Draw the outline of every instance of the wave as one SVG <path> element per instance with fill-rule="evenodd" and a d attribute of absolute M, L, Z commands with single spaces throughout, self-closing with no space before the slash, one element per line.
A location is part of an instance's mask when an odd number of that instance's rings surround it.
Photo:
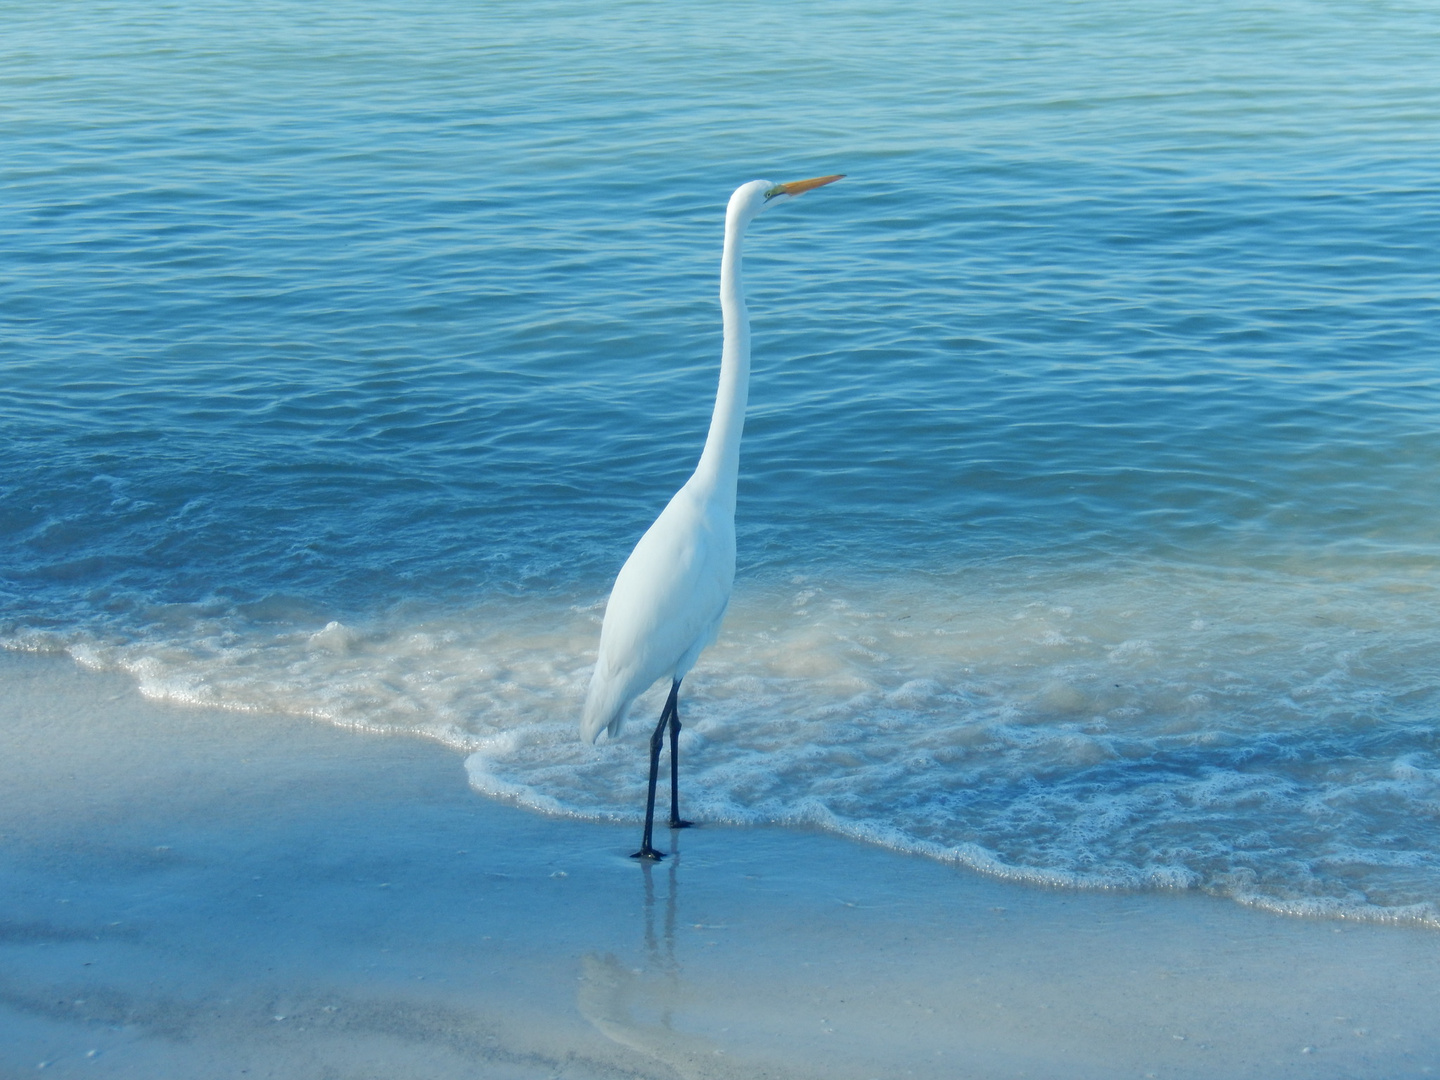
<path fill-rule="evenodd" d="M 1041 570 L 1003 563 L 958 574 L 867 579 L 793 575 L 741 586 L 720 639 L 682 688 L 682 794 L 687 815 L 711 822 L 817 828 L 1040 887 L 1202 890 L 1277 912 L 1440 926 L 1440 760 L 1432 743 L 1440 679 L 1440 577 L 1422 565 L 1302 566 L 1267 572 L 1154 564 Z M 63 650 L 88 667 L 130 672 L 146 696 L 170 702 L 303 715 L 353 729 L 426 736 L 463 752 L 475 791 L 552 815 L 639 822 L 645 783 L 643 738 L 582 745 L 576 727 L 603 611 L 603 597 L 495 597 L 454 612 L 396 610 L 360 624 L 170 606 L 135 630 L 10 628 L 2 642 L 12 648 Z M 659 712 L 663 687 L 654 688 L 633 710 L 637 725 Z"/>

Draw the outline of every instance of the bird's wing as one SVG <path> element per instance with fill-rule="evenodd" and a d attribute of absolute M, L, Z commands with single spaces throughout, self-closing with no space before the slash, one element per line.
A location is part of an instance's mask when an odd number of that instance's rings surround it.
<path fill-rule="evenodd" d="M 682 488 L 638 543 L 618 575 L 605 614 L 597 660 L 581 730 L 592 740 L 603 727 L 618 731 L 617 724 L 633 699 L 664 675 L 684 675 L 676 669 L 691 662 L 715 636 L 727 605 L 734 574 L 734 533 L 727 515 L 713 513 L 705 502 Z"/>

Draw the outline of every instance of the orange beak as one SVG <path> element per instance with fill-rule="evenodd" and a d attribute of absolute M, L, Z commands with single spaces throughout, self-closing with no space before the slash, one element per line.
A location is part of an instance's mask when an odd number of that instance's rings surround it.
<path fill-rule="evenodd" d="M 797 196 L 811 190 L 834 182 L 844 178 L 844 174 L 837 174 L 775 185 L 766 194 L 767 199 L 783 194 L 793 196 Z"/>

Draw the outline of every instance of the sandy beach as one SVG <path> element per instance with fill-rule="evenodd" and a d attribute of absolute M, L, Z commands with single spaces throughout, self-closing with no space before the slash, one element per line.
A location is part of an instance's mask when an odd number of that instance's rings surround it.
<path fill-rule="evenodd" d="M 420 740 L 364 735 L 285 717 L 160 706 L 141 698 L 127 677 L 80 671 L 65 657 L 0 653 L 0 882 L 0 1074 L 114 1077 L 1215 1077 L 1396 1077 L 1432 1075 L 1440 1065 L 1440 936 L 1423 930 L 1278 917 L 1199 895 L 1062 892 L 1024 887 L 819 834 L 777 829 L 698 828 L 680 836 L 681 854 L 653 868 L 629 860 L 636 829 L 540 816 L 479 798 L 467 788 L 462 756 Z"/>

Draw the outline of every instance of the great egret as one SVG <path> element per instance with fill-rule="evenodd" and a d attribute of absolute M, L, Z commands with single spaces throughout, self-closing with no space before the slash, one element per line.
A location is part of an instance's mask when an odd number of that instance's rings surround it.
<path fill-rule="evenodd" d="M 660 753 L 668 723 L 671 749 L 671 829 L 690 825 L 678 817 L 678 689 L 703 649 L 715 640 L 729 601 L 735 570 L 734 518 L 740 446 L 747 400 L 750 364 L 750 332 L 741 279 L 741 247 L 748 224 L 765 209 L 843 177 L 833 175 L 781 184 L 756 179 L 737 188 L 728 203 L 721 269 L 720 295 L 724 332 L 719 385 L 708 435 L 696 470 L 641 538 L 616 577 L 603 620 L 597 662 L 590 682 L 581 723 L 581 736 L 592 743 L 602 730 L 617 738 L 632 702 L 659 679 L 668 675 L 673 684 L 650 742 L 649 783 L 642 846 L 634 858 L 658 860 L 664 856 L 652 846 L 654 807 Z"/>

